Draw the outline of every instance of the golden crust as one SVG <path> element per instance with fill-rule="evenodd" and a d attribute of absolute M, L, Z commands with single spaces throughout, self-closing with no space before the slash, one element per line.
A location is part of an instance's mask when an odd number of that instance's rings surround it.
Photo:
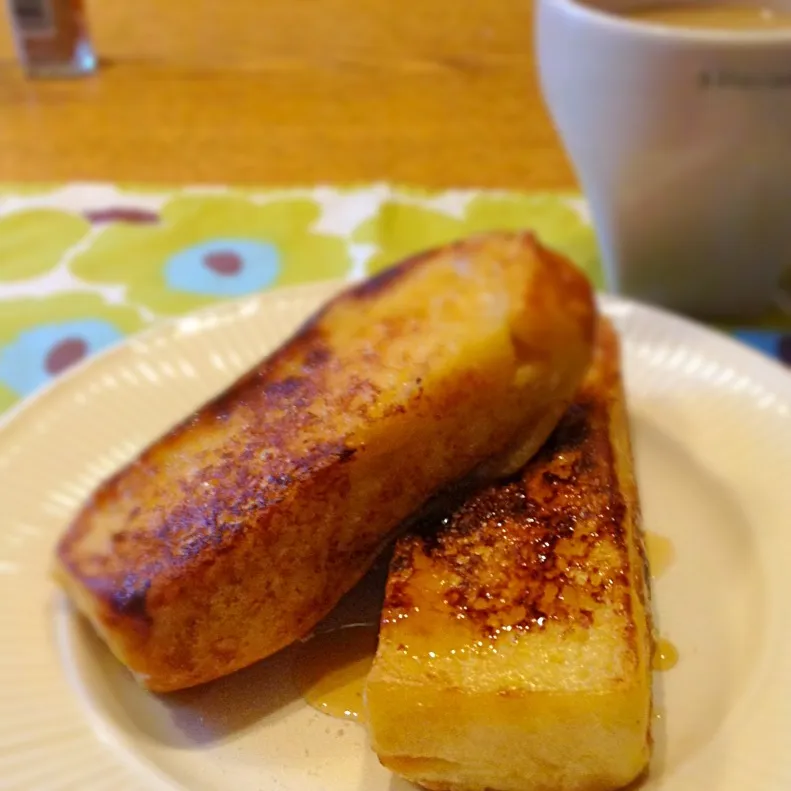
<path fill-rule="evenodd" d="M 589 358 L 596 313 L 588 283 L 571 265 L 547 253 L 528 234 L 503 234 L 477 238 L 418 256 L 342 294 L 321 310 L 287 343 L 99 487 L 59 543 L 57 576 L 115 653 L 151 689 L 165 691 L 201 683 L 257 661 L 306 633 L 359 579 L 396 526 L 437 491 L 496 457 L 505 457 L 514 434 L 537 448 L 568 402 Z"/>
<path fill-rule="evenodd" d="M 425 520 L 397 541 L 389 571 L 376 658 L 367 682 L 366 697 L 373 745 L 383 763 L 397 773 L 436 791 L 516 790 L 523 791 L 610 791 L 629 782 L 645 768 L 650 751 L 650 664 L 652 637 L 647 572 L 616 334 L 608 322 L 600 318 L 593 363 L 574 400 L 543 447 L 516 475 L 464 496 L 444 517 Z"/>
<path fill-rule="evenodd" d="M 432 606 L 450 618 L 463 619 L 470 627 L 471 640 L 494 639 L 505 629 L 516 632 L 543 629 L 551 623 L 566 623 L 577 628 L 590 628 L 594 609 L 605 603 L 617 605 L 627 615 L 631 609 L 631 572 L 627 550 L 630 519 L 640 519 L 632 471 L 619 470 L 610 430 L 613 393 L 620 390 L 617 341 L 609 323 L 601 319 L 596 361 L 578 394 L 552 434 L 526 467 L 511 479 L 486 487 L 465 501 L 438 526 L 435 521 L 424 522 L 397 543 L 391 566 L 384 607 L 386 624 L 400 621 L 417 605 L 426 606 L 426 587 L 410 585 L 411 578 L 427 569 L 444 583 Z M 633 643 L 631 631 L 624 636 Z"/>

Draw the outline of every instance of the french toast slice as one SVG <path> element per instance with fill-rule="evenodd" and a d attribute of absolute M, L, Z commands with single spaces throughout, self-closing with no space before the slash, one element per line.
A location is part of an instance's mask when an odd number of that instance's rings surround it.
<path fill-rule="evenodd" d="M 373 746 L 383 764 L 398 774 L 434 791 L 611 791 L 629 783 L 645 769 L 650 755 L 651 661 L 653 639 L 645 557 L 616 335 L 605 319 L 600 319 L 593 363 L 574 402 L 540 452 L 513 478 L 478 490 L 442 520 L 417 526 L 398 540 L 389 571 L 376 656 L 365 687 L 367 713 Z"/>
<path fill-rule="evenodd" d="M 306 634 L 362 576 L 394 529 L 434 495 L 461 478 L 506 473 L 543 442 L 571 400 L 591 355 L 597 310 L 586 278 L 567 261 L 542 248 L 528 233 L 506 233 L 481 236 L 420 255 L 346 291 L 326 305 L 285 344 L 97 489 L 57 545 L 56 577 L 116 655 L 152 691 L 170 691 L 209 681 L 263 658 Z"/>

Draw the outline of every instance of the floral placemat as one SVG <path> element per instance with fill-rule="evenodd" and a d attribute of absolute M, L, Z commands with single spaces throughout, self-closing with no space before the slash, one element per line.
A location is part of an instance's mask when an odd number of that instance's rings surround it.
<path fill-rule="evenodd" d="M 430 193 L 379 185 L 355 189 L 244 190 L 216 187 L 172 189 L 98 184 L 0 187 L 0 412 L 29 394 L 78 361 L 167 316 L 179 315 L 215 302 L 279 286 L 333 278 L 359 279 L 411 253 L 472 233 L 493 229 L 532 228 L 549 245 L 569 255 L 600 287 L 602 279 L 595 241 L 584 202 L 576 195 L 460 191 Z M 768 317 L 761 327 L 729 328 L 739 337 L 767 353 L 791 361 L 791 321 L 780 315 Z"/>

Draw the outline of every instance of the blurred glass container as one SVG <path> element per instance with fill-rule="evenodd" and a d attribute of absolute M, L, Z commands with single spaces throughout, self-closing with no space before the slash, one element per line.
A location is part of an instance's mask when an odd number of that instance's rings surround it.
<path fill-rule="evenodd" d="M 74 77 L 93 73 L 96 68 L 96 57 L 89 38 L 82 0 L 7 0 L 18 57 L 27 74 L 32 77 L 53 78 Z"/>

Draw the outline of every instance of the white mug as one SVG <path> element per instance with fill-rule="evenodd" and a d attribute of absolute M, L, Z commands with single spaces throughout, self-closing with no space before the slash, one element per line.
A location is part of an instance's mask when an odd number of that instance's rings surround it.
<path fill-rule="evenodd" d="M 543 95 L 586 195 L 599 241 L 609 289 L 700 317 L 742 316 L 760 313 L 772 304 L 783 271 L 791 265 L 791 29 L 719 31 L 649 24 L 617 14 L 640 6 L 640 0 L 538 0 L 536 29 L 539 72 Z M 791 0 L 786 0 L 779 10 L 791 11 Z"/>

